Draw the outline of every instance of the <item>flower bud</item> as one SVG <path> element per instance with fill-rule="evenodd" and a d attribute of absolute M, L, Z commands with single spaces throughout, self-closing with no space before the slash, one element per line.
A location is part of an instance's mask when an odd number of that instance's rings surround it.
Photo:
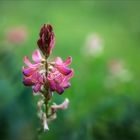
<path fill-rule="evenodd" d="M 40 31 L 40 37 L 38 41 L 37 42 L 39 48 L 45 56 L 47 59 L 48 57 L 49 56 L 51 52 L 54 47 L 55 39 L 54 38 L 54 34 L 52 26 L 49 24 L 45 25 L 47 24 L 44 24 Z"/>

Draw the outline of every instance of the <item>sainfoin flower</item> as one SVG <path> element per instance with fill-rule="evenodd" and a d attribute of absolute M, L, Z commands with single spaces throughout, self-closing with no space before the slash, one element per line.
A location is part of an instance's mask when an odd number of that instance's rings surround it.
<path fill-rule="evenodd" d="M 65 109 L 68 107 L 69 101 L 67 98 L 62 104 L 58 105 L 57 104 L 50 106 L 48 103 L 53 96 L 53 92 L 57 92 L 60 96 L 63 92 L 64 94 L 65 89 L 70 87 L 71 85 L 69 81 L 73 76 L 74 74 L 74 70 L 68 67 L 71 63 L 72 61 L 72 57 L 68 57 L 65 62 L 59 57 L 56 58 L 55 61 L 51 62 L 48 59 L 54 47 L 54 43 L 55 41 L 53 29 L 51 25 L 49 24 L 44 24 L 40 31 L 40 35 L 38 40 L 37 42 L 39 49 L 37 49 L 33 52 L 32 56 L 33 62 L 30 61 L 26 55 L 24 58 L 24 62 L 26 66 L 23 67 L 22 70 L 24 76 L 23 78 L 23 82 L 25 86 L 31 86 L 33 90 L 34 95 L 41 95 L 42 99 L 38 102 L 38 113 L 39 117 L 42 122 L 44 129 L 44 130 L 48 130 L 48 121 L 52 120 L 56 118 L 56 110 L 61 109 Z M 42 111 L 42 107 L 45 103 L 46 108 L 46 112 Z M 41 55 L 40 51 L 42 52 L 43 56 Z M 52 111 L 50 113 L 49 109 L 50 110 Z M 55 114 L 54 112 L 55 109 Z"/>

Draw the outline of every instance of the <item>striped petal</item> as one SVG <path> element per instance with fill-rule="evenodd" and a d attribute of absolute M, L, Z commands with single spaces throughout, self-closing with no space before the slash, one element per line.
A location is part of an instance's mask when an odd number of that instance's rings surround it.
<path fill-rule="evenodd" d="M 47 52 L 48 57 L 52 51 L 54 47 L 55 42 L 54 33 L 52 33 L 50 38 L 50 42 Z"/>
<path fill-rule="evenodd" d="M 63 66 L 56 66 L 59 72 L 65 75 L 67 75 L 71 73 L 72 71 L 72 70 Z"/>
<path fill-rule="evenodd" d="M 33 67 L 31 68 L 36 67 L 37 67 L 41 64 L 37 63 L 39 64 L 32 64 L 29 60 L 27 56 L 25 56 L 23 62 L 24 60 L 24 63 L 29 67 Z"/>
<path fill-rule="evenodd" d="M 27 68 L 23 67 L 22 70 L 23 74 L 26 76 L 31 76 L 36 70 L 36 68 L 29 68 L 31 67 Z"/>
<path fill-rule="evenodd" d="M 64 62 L 63 63 L 64 66 L 66 66 L 70 65 L 72 61 L 72 57 L 68 57 L 66 61 Z"/>
<path fill-rule="evenodd" d="M 73 77 L 74 73 L 74 71 L 75 70 L 71 69 L 71 73 L 70 74 L 66 76 L 67 81 L 68 80 Z"/>
<path fill-rule="evenodd" d="M 41 84 L 36 84 L 36 85 L 32 87 L 33 91 L 36 93 L 40 91 L 41 89 Z"/>

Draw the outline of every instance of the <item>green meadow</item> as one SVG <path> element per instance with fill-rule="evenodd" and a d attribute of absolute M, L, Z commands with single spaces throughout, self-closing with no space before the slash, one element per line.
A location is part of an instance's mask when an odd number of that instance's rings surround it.
<path fill-rule="evenodd" d="M 46 1 L 44 0 L 40 1 L 27 0 L 23 1 L 0 1 L 0 140 L 7 140 L 79 140 L 140 140 L 140 51 L 140 1 L 117 1 L 113 0 L 107 1 L 85 1 L 87 0 L 69 1 Z M 32 52 L 37 48 L 37 41 L 39 37 L 39 33 L 41 26 L 46 23 L 50 23 L 53 27 L 55 34 L 55 47 L 51 55 L 52 59 L 59 55 L 64 61 L 68 56 L 72 56 L 73 60 L 71 66 L 75 72 L 74 77 L 70 80 L 72 86 L 61 95 L 54 93 L 53 102 L 60 103 L 66 98 L 69 98 L 70 102 L 68 110 L 58 111 L 57 115 L 57 119 L 49 123 L 49 132 L 39 134 L 38 129 L 40 126 L 40 121 L 37 116 L 37 102 L 40 97 L 38 96 L 33 96 L 31 87 L 25 87 L 22 82 L 23 74 L 22 75 L 23 57 L 28 55 L 31 61 Z M 96 56 L 89 54 L 88 45 L 86 45 L 87 39 L 91 34 L 96 34 L 101 40 L 102 53 L 98 56 Z M 22 42 L 15 43 L 7 39 L 8 30 L 23 27 L 25 30 L 25 38 Z M 113 67 L 114 73 L 112 73 L 112 62 L 114 61 L 121 65 L 120 69 L 116 66 Z M 97 51 L 91 49 L 91 51 Z"/>

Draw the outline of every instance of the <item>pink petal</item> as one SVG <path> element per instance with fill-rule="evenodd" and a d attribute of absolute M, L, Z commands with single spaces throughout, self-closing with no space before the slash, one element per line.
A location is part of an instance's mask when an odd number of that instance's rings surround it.
<path fill-rule="evenodd" d="M 53 32 L 51 31 L 53 30 L 51 25 L 49 24 L 47 24 L 47 28 L 49 32 Z"/>
<path fill-rule="evenodd" d="M 71 86 L 71 85 L 68 81 L 69 79 L 73 77 L 74 73 L 73 68 L 71 72 L 69 75 L 65 76 L 65 77 L 61 83 L 60 85 L 64 88 L 67 88 Z"/>
<path fill-rule="evenodd" d="M 46 42 L 44 33 L 43 33 L 41 38 L 42 44 L 43 49 L 46 50 Z"/>
<path fill-rule="evenodd" d="M 32 55 L 32 59 L 33 59 L 35 63 L 40 63 L 42 61 L 42 57 L 39 51 L 40 50 L 35 50 Z"/>
<path fill-rule="evenodd" d="M 34 83 L 31 78 L 29 78 L 25 77 L 23 80 L 23 84 L 26 86 L 30 86 L 34 85 Z"/>
<path fill-rule="evenodd" d="M 68 82 L 64 82 L 63 84 L 63 88 L 68 88 L 72 85 Z"/>
<path fill-rule="evenodd" d="M 41 79 L 41 74 L 40 73 L 36 71 L 36 72 L 33 73 L 32 78 L 33 80 L 39 83 Z"/>
<path fill-rule="evenodd" d="M 64 88 L 58 84 L 56 84 L 56 91 L 58 94 L 62 94 L 64 92 Z"/>
<path fill-rule="evenodd" d="M 41 29 L 40 32 L 40 37 L 41 37 L 45 29 L 45 24 L 44 24 Z"/>
<path fill-rule="evenodd" d="M 24 61 L 25 64 L 29 67 L 37 67 L 41 64 L 32 64 L 29 60 L 27 56 L 25 56 L 23 61 Z"/>
<path fill-rule="evenodd" d="M 31 76 L 36 70 L 36 68 L 27 68 L 23 67 L 22 70 L 23 74 L 26 76 Z"/>
<path fill-rule="evenodd" d="M 67 78 L 65 79 L 69 79 L 68 80 L 73 77 L 74 73 L 74 71 L 75 70 L 71 69 L 71 73 L 65 77 Z"/>
<path fill-rule="evenodd" d="M 36 85 L 32 87 L 32 88 L 35 93 L 39 92 L 41 88 L 41 84 L 36 84 Z"/>
<path fill-rule="evenodd" d="M 38 79 L 39 82 L 42 83 L 44 82 L 44 79 L 42 75 L 40 75 Z"/>
<path fill-rule="evenodd" d="M 59 57 L 57 57 L 55 61 L 56 65 L 62 65 L 63 62 L 61 58 Z"/>
<path fill-rule="evenodd" d="M 50 40 L 51 40 L 49 46 L 47 53 L 49 56 L 54 47 L 55 42 L 54 33 L 52 33 Z"/>
<path fill-rule="evenodd" d="M 72 70 L 63 66 L 56 66 L 59 72 L 65 75 L 67 75 L 71 73 L 72 71 Z"/>
<path fill-rule="evenodd" d="M 68 57 L 66 61 L 64 62 L 63 63 L 64 66 L 66 66 L 70 65 L 72 61 L 72 57 Z"/>
<path fill-rule="evenodd" d="M 50 84 L 50 89 L 53 91 L 55 91 L 56 87 L 56 85 L 53 79 L 52 81 L 51 79 Z"/>
<path fill-rule="evenodd" d="M 62 67 L 62 65 L 66 67 L 66 66 L 70 65 L 72 61 L 72 57 L 68 57 L 64 63 L 60 57 L 57 57 L 55 61 L 56 65 L 61 65 Z"/>
<path fill-rule="evenodd" d="M 60 83 L 57 83 L 53 80 L 49 81 L 50 83 L 50 88 L 52 91 L 56 91 L 57 93 L 62 94 L 64 92 L 64 88 L 63 87 L 58 84 Z"/>
<path fill-rule="evenodd" d="M 37 42 L 38 45 L 41 51 L 44 53 L 43 50 L 42 41 L 41 37 Z"/>

